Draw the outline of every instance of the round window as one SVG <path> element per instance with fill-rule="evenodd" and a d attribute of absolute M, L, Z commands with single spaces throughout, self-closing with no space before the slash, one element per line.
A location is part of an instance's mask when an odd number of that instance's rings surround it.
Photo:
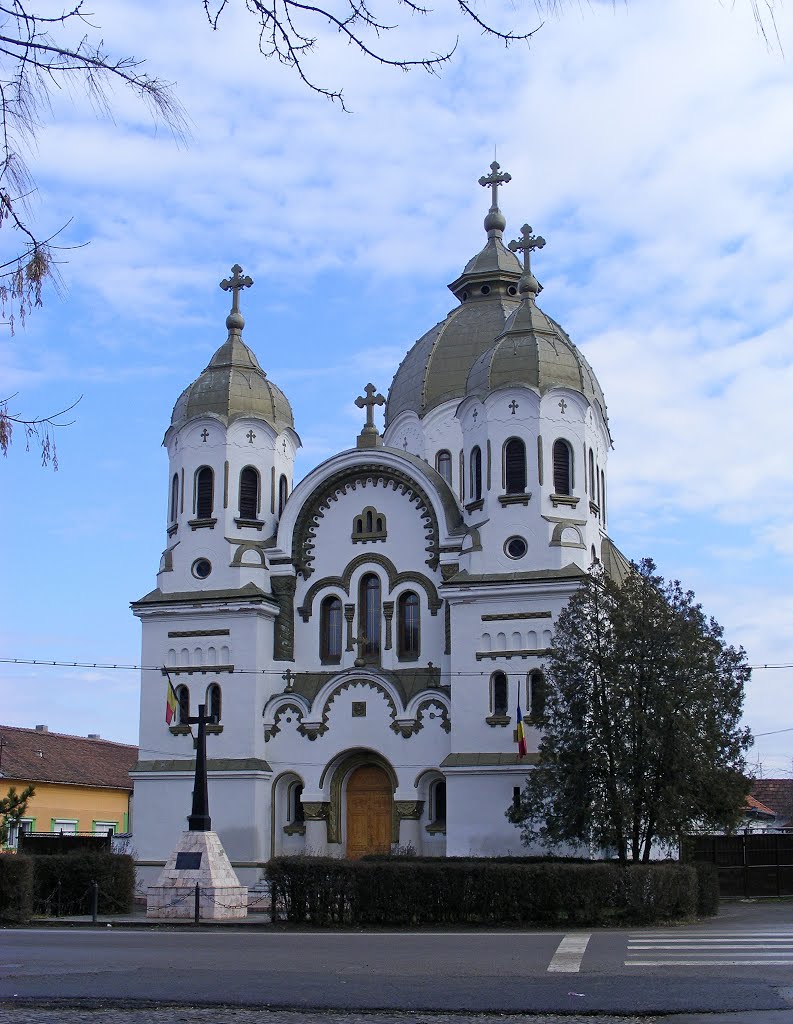
<path fill-rule="evenodd" d="M 192 574 L 199 579 L 205 579 L 210 575 L 212 568 L 210 561 L 205 558 L 199 558 L 192 564 Z"/>
<path fill-rule="evenodd" d="M 488 285 L 486 284 L 481 287 L 481 293 L 482 295 L 486 295 L 490 294 L 492 288 Z"/>
<path fill-rule="evenodd" d="M 464 303 L 468 298 L 468 292 L 464 291 L 461 296 L 461 299 Z"/>
<path fill-rule="evenodd" d="M 517 295 L 517 289 L 514 285 L 510 285 L 508 288 L 508 295 L 513 296 Z"/>
<path fill-rule="evenodd" d="M 513 536 L 506 541 L 504 549 L 506 554 L 513 559 L 519 559 L 526 555 L 528 549 L 527 542 L 521 537 L 517 536 Z"/>

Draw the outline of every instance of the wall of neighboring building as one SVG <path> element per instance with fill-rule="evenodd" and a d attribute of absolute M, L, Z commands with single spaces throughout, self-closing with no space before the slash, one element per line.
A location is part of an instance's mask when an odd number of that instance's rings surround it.
<path fill-rule="evenodd" d="M 129 832 L 129 825 L 131 792 L 123 790 L 50 783 L 35 783 L 35 795 L 28 801 L 25 819 L 33 822 L 29 830 L 45 832 L 58 831 L 62 821 L 65 829 L 74 822 L 74 831 L 93 832 L 97 823 L 114 824 L 116 832 Z M 19 793 L 28 785 L 29 781 L 3 778 L 0 782 L 0 791 L 4 796 L 12 786 Z"/>

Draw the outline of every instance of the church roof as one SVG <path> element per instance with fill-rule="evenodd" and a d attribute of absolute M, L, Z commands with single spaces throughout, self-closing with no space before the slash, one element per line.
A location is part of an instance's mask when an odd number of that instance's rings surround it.
<path fill-rule="evenodd" d="M 268 423 L 278 432 L 294 425 L 292 409 L 284 393 L 269 379 L 252 351 L 241 338 L 244 321 L 238 306 L 239 290 L 253 283 L 249 277 L 241 277 L 241 267 L 235 265 L 232 278 L 220 284 L 224 289 L 233 291 L 234 297 L 232 310 L 226 321 L 228 339 L 218 348 L 207 366 L 195 381 L 186 388 L 175 404 L 170 424 L 176 428 L 193 418 L 209 414 L 219 416 L 227 425 L 239 417 L 254 417 Z"/>

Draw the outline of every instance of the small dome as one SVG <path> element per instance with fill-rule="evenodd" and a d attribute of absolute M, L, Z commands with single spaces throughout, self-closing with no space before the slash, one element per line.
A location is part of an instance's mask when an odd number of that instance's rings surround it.
<path fill-rule="evenodd" d="M 268 379 L 253 353 L 238 335 L 241 328 L 231 325 L 228 339 L 215 353 L 207 367 L 193 383 L 187 387 L 175 404 L 171 420 L 171 425 L 177 427 L 195 417 L 207 414 L 219 415 L 227 424 L 240 417 L 251 416 L 266 421 L 278 432 L 287 427 L 294 427 L 293 413 L 287 398 L 279 388 Z"/>
<path fill-rule="evenodd" d="M 541 394 L 554 387 L 566 387 L 583 395 L 598 408 L 607 424 L 607 411 L 603 392 L 589 363 L 561 327 L 549 317 L 530 298 L 524 300 L 508 319 L 502 333 L 489 350 L 480 356 L 473 365 L 468 376 L 466 394 L 482 396 L 496 389 L 513 385 L 523 385 L 537 389 Z"/>

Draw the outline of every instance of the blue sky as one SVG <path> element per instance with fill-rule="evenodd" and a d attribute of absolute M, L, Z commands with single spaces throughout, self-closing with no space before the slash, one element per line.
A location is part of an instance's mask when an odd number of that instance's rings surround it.
<path fill-rule="evenodd" d="M 0 335 L 1 390 L 29 415 L 51 412 L 82 396 L 73 425 L 58 434 L 59 473 L 43 470 L 19 440 L 0 466 L 2 561 L 0 657 L 138 663 L 140 629 L 127 604 L 152 589 L 166 532 L 167 462 L 161 443 L 174 401 L 224 339 L 228 300 L 217 284 L 238 261 L 256 282 L 243 296 L 247 341 L 291 400 L 303 444 L 297 474 L 353 443 L 361 421 L 353 400 L 369 379 L 385 391 L 404 351 L 455 304 L 446 286 L 482 244 L 487 195 L 475 182 L 497 155 L 514 180 L 500 193 L 511 239 L 526 220 L 548 240 L 532 265 L 544 286 L 541 306 L 564 325 L 592 363 L 606 394 L 615 446 L 610 462 L 610 533 L 629 557 L 654 556 L 662 573 L 682 579 L 756 664 L 793 662 L 791 399 L 793 392 L 793 70 L 783 55 L 793 49 L 793 4 L 776 10 L 779 42 L 769 49 L 756 30 L 748 0 L 644 0 L 571 3 L 526 45 L 505 48 L 461 23 L 452 3 L 439 3 L 430 21 L 412 17 L 384 43 L 394 54 L 441 51 L 460 33 L 456 59 L 440 76 L 392 71 L 366 63 L 331 34 L 322 34 L 310 69 L 325 83 L 343 86 L 351 114 L 307 91 L 290 73 L 258 55 L 254 25 L 243 9 L 231 8 L 212 33 L 196 0 L 170 0 L 155 6 L 98 0 L 93 19 L 112 52 L 145 57 L 149 71 L 173 82 L 192 124 L 189 144 L 178 146 L 130 95 L 114 94 L 114 121 L 100 118 L 78 92 L 56 96 L 28 161 L 40 190 L 31 202 L 40 230 L 50 232 L 72 218 L 61 239 L 77 246 L 61 268 L 64 284 L 15 336 Z M 136 673 L 0 665 L 0 722 L 137 741 Z M 746 721 L 757 734 L 793 727 L 792 668 L 756 671 L 747 692 Z M 793 731 L 760 737 L 752 754 L 766 776 L 792 774 Z M 481 10 L 500 24 L 519 25 L 514 8 L 493 1 Z"/>

